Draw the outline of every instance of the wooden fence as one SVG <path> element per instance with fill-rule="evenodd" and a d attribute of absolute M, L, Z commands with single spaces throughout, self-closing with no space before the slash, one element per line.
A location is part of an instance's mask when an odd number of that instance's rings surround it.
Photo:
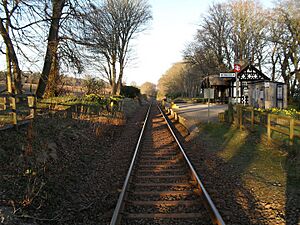
<path fill-rule="evenodd" d="M 55 112 L 63 111 L 59 108 L 61 107 L 65 107 L 64 111 L 67 113 L 67 117 L 72 117 L 77 118 L 81 116 L 81 115 L 92 116 L 99 116 L 105 111 L 111 115 L 115 115 L 116 112 L 124 110 L 123 109 L 123 101 L 118 101 L 118 103 L 111 102 L 105 105 L 84 104 L 82 103 L 73 104 L 57 103 L 50 103 L 44 102 L 40 104 L 44 104 L 49 106 L 47 107 L 50 110 L 48 111 Z"/>
<path fill-rule="evenodd" d="M 36 96 L 33 94 L 20 94 L 16 95 L 14 94 L 7 93 L 3 94 L 0 94 L 0 116 L 2 115 L 3 116 L 8 115 L 8 121 L 10 118 L 9 126 L 16 126 L 21 125 L 28 122 L 31 119 L 35 117 L 36 111 Z M 18 121 L 18 116 L 22 116 L 21 115 L 25 118 L 20 121 Z"/>
<path fill-rule="evenodd" d="M 82 116 L 100 116 L 103 112 L 107 113 L 104 115 L 116 116 L 116 112 L 123 110 L 123 101 L 119 101 L 116 103 L 110 102 L 106 105 L 79 104 L 72 104 L 49 102 L 40 102 L 38 107 L 37 104 L 37 100 L 35 95 L 31 94 L 13 95 L 15 94 L 0 94 L 0 115 L 8 117 L 8 121 L 6 121 L 5 126 L 0 129 L 6 129 L 14 127 L 27 123 L 36 116 L 38 110 L 39 114 L 60 115 L 69 118 L 78 118 Z M 30 112 L 25 117 L 25 119 L 19 120 L 19 114 L 23 115 L 26 110 Z M 26 99 L 26 103 L 25 103 L 24 99 Z"/>
<path fill-rule="evenodd" d="M 300 120 L 297 120 L 291 117 L 285 116 L 269 113 L 256 111 L 253 107 L 244 107 L 240 105 L 236 105 L 236 110 L 233 114 L 234 118 L 234 123 L 240 128 L 250 125 L 251 129 L 253 129 L 255 124 L 258 124 L 266 127 L 267 131 L 268 140 L 271 141 L 272 137 L 272 133 L 275 132 L 285 135 L 289 140 L 289 144 L 292 145 L 296 138 L 300 138 Z"/>
<path fill-rule="evenodd" d="M 274 114 L 268 114 L 267 117 L 267 126 L 268 140 L 270 141 L 271 139 L 272 131 L 276 131 L 277 132 L 288 136 L 290 145 L 292 145 L 295 137 L 300 138 L 300 121 L 290 117 L 276 115 Z"/>

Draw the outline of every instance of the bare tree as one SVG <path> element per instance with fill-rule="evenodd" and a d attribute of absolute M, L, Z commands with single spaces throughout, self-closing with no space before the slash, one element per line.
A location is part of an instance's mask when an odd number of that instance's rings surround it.
<path fill-rule="evenodd" d="M 189 62 L 185 62 L 185 68 L 183 76 L 183 82 L 182 80 L 184 87 L 184 93 L 186 97 L 190 97 L 190 98 L 199 96 L 201 87 L 201 81 L 203 78 L 203 73 L 201 73 L 201 67 L 200 69 L 198 65 L 187 63 Z"/>
<path fill-rule="evenodd" d="M 6 46 L 6 50 L 7 72 L 7 88 L 9 92 L 10 92 L 14 91 L 12 90 L 14 87 L 16 93 L 21 93 L 22 89 L 21 75 L 21 71 L 19 66 L 19 62 L 11 36 L 10 32 L 10 28 L 14 25 L 12 25 L 12 21 L 14 17 L 14 15 L 19 9 L 19 7 L 21 3 L 21 1 L 14 1 L 9 3 L 7 0 L 3 0 L 1 3 L 1 7 L 0 28 L 0 32 Z M 12 79 L 11 68 L 13 72 L 14 83 L 12 83 Z M 11 67 L 12 64 L 12 68 Z"/>
<path fill-rule="evenodd" d="M 6 45 L 7 76 L 7 88 L 10 93 L 13 89 L 15 93 L 20 93 L 22 90 L 22 85 L 21 68 L 20 63 L 25 65 L 25 62 L 32 62 L 27 53 L 32 50 L 37 48 L 36 42 L 41 39 L 38 34 L 44 32 L 37 32 L 36 28 L 37 29 L 41 23 L 46 21 L 46 19 L 41 17 L 39 11 L 44 10 L 39 7 L 43 0 L 30 0 L 32 1 L 25 0 L 11 1 L 3 0 L 0 2 L 1 24 L 1 34 Z"/>
<path fill-rule="evenodd" d="M 266 44 L 265 35 L 267 31 L 266 26 L 266 21 L 263 16 L 265 12 L 254 0 L 235 0 L 227 4 L 218 3 L 211 5 L 207 13 L 203 17 L 194 42 L 189 45 L 184 54 L 184 58 L 189 61 L 197 64 L 203 74 L 214 74 L 227 69 L 231 69 L 233 65 L 236 61 L 241 61 L 244 63 L 250 63 L 259 65 L 260 67 L 265 59 L 264 50 L 265 52 Z"/>
<path fill-rule="evenodd" d="M 172 67 L 167 70 L 158 81 L 158 93 L 160 97 L 166 96 L 174 98 L 183 95 L 182 74 L 183 76 L 183 64 L 181 63 L 175 63 Z"/>
<path fill-rule="evenodd" d="M 48 38 L 47 49 L 45 57 L 44 64 L 41 77 L 39 81 L 36 93 L 37 97 L 39 98 L 43 97 L 44 94 L 48 83 L 53 86 L 57 77 L 58 69 L 58 61 L 57 52 L 59 41 L 59 35 L 58 37 L 59 32 L 61 16 L 66 3 L 66 0 L 53 0 L 52 3 L 52 8 L 51 23 L 49 31 Z M 52 90 L 54 88 L 49 87 L 49 85 L 48 86 L 48 92 Z"/>
<path fill-rule="evenodd" d="M 197 66 L 198 76 L 192 76 L 187 73 L 180 73 L 186 75 L 182 82 L 183 86 L 178 89 L 185 93 L 193 87 L 188 84 L 190 79 L 197 81 L 198 77 L 215 74 L 232 68 L 233 63 L 238 62 L 245 64 L 250 63 L 256 65 L 261 71 L 263 67 L 270 67 L 270 77 L 274 80 L 283 80 L 288 86 L 289 95 L 293 97 L 299 88 L 300 76 L 300 23 L 299 4 L 297 0 L 282 0 L 269 12 L 261 7 L 258 1 L 252 0 L 233 0 L 228 3 L 217 4 L 213 4 L 208 11 L 203 17 L 195 38 L 193 42 L 188 45 L 184 52 L 184 59 L 190 63 Z M 165 80 L 166 74 L 162 78 L 159 87 L 162 87 L 161 83 Z"/>
<path fill-rule="evenodd" d="M 264 48 L 266 45 L 265 37 L 267 29 L 267 22 L 265 19 L 265 13 L 262 7 L 254 0 L 235 0 L 230 3 L 230 7 L 232 24 L 233 28 L 231 36 L 232 40 L 232 48 L 234 49 L 235 57 L 234 61 L 240 61 L 246 63 L 256 64 L 260 69 L 264 56 Z"/>
<path fill-rule="evenodd" d="M 128 60 L 131 40 L 139 33 L 145 29 L 147 24 L 152 17 L 151 15 L 150 6 L 146 0 L 105 0 L 102 5 L 98 6 L 93 5 L 93 10 L 86 15 L 86 19 L 85 24 L 88 20 L 88 24 L 86 32 L 86 38 L 90 44 L 91 48 L 91 51 L 101 56 L 101 60 L 100 63 L 108 81 L 109 81 L 112 89 L 112 94 L 119 94 L 121 89 L 124 72 L 124 69 Z"/>
<path fill-rule="evenodd" d="M 140 88 L 141 94 L 145 94 L 150 97 L 155 97 L 156 95 L 156 85 L 150 82 L 146 82 L 142 84 Z"/>
<path fill-rule="evenodd" d="M 224 64 L 227 68 L 231 68 L 232 64 L 232 54 L 229 37 L 232 30 L 232 26 L 228 12 L 229 10 L 226 4 L 216 3 L 218 4 L 212 4 L 209 9 L 207 14 L 204 18 L 197 35 L 198 41 L 202 42 L 205 49 L 211 50 L 216 57 L 218 65 L 216 66 L 221 66 L 221 68 Z"/>
<path fill-rule="evenodd" d="M 48 31 L 46 51 L 42 71 L 42 75 L 40 79 L 36 93 L 39 98 L 57 95 L 57 86 L 59 82 L 61 82 L 60 70 L 63 64 L 66 68 L 75 67 L 80 73 L 83 69 L 82 61 L 80 59 L 81 55 L 79 49 L 82 44 L 77 38 L 77 34 L 81 28 L 78 26 L 78 22 L 81 18 L 83 10 L 87 8 L 89 1 L 73 0 L 40 0 L 43 2 L 40 11 L 44 20 L 48 22 L 45 26 Z"/>
<path fill-rule="evenodd" d="M 277 77 L 282 78 L 287 85 L 288 89 L 289 96 L 293 96 L 295 94 L 297 86 L 299 82 L 300 66 L 300 29 L 299 31 L 300 23 L 300 18 L 297 13 L 297 7 L 295 7 L 293 0 L 285 0 L 278 4 L 277 4 L 276 8 L 270 13 L 270 18 L 271 22 L 269 27 L 270 31 L 268 37 L 269 42 L 272 47 L 271 52 L 272 76 L 273 78 Z"/>

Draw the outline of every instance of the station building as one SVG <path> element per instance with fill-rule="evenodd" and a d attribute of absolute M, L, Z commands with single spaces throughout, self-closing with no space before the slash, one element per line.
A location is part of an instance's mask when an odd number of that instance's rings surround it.
<path fill-rule="evenodd" d="M 208 88 L 214 89 L 214 100 L 217 102 L 229 102 L 235 104 L 240 104 L 249 105 L 258 108 L 287 108 L 287 85 L 283 83 L 271 81 L 267 76 L 251 64 L 249 64 L 242 67 L 240 71 L 236 73 L 231 77 L 220 77 L 220 75 L 210 75 L 204 78 L 201 85 L 203 89 Z M 233 70 L 228 72 L 233 73 Z"/>

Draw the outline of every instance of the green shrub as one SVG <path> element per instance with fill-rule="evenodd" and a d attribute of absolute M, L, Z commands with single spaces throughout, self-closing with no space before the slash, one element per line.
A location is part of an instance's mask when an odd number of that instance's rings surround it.
<path fill-rule="evenodd" d="M 87 94 L 89 95 L 85 95 L 82 100 L 85 102 L 96 103 L 100 103 L 102 99 L 101 98 L 101 97 L 95 94 Z"/>
<path fill-rule="evenodd" d="M 276 108 L 264 109 L 258 108 L 254 110 L 261 112 L 266 112 L 278 115 L 287 116 L 297 119 L 300 119 L 300 111 L 297 111 L 297 110 L 293 108 L 289 109 L 282 109 Z"/>
<path fill-rule="evenodd" d="M 126 96 L 124 97 L 132 98 L 139 97 L 140 95 L 140 89 L 133 86 L 122 86 L 121 91 L 121 95 Z"/>
<path fill-rule="evenodd" d="M 197 103 L 201 103 L 205 102 L 205 99 L 203 98 L 192 98 L 192 101 Z"/>

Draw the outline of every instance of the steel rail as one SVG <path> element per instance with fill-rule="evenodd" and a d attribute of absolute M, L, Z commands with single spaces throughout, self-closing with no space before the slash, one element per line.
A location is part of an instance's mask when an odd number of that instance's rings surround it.
<path fill-rule="evenodd" d="M 170 123 L 166 117 L 164 113 L 158 105 L 157 106 L 165 120 L 167 124 L 169 129 L 177 143 L 183 155 L 188 166 L 191 171 L 193 176 L 196 180 L 203 194 L 204 200 L 206 201 L 208 209 L 211 213 L 212 215 L 213 223 L 219 225 L 225 225 L 225 223 L 222 218 L 214 203 L 213 202 L 205 188 L 199 177 L 190 161 L 183 148 L 177 137 L 173 131 L 170 125 Z"/>
<path fill-rule="evenodd" d="M 124 183 L 115 209 L 111 220 L 110 225 L 117 225 L 120 219 L 120 213 L 123 206 L 126 193 L 128 188 L 129 182 L 133 168 L 135 164 L 137 156 L 141 141 L 142 137 L 144 133 L 145 128 L 147 124 L 148 119 L 152 105 L 152 103 L 151 103 L 148 109 L 144 123 L 141 131 L 139 137 L 134 153 L 128 172 Z"/>

